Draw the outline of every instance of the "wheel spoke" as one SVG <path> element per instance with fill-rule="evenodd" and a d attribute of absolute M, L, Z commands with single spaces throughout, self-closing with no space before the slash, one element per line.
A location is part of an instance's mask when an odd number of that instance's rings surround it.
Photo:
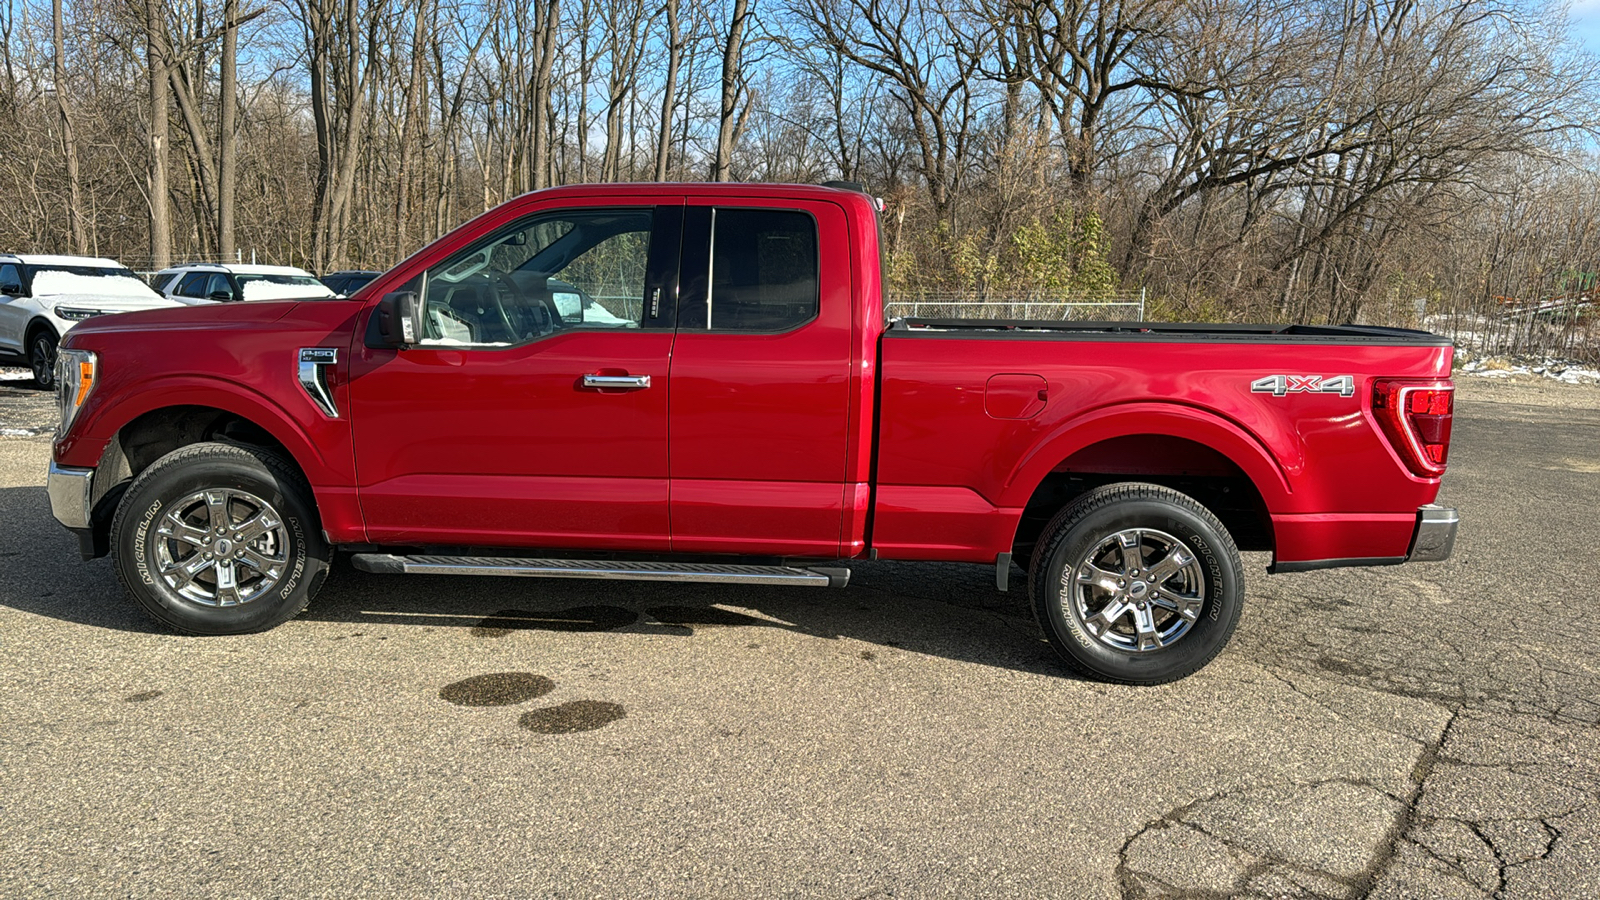
<path fill-rule="evenodd" d="M 1080 584 L 1097 587 L 1111 593 L 1115 593 L 1118 589 L 1119 575 L 1099 568 L 1091 563 L 1086 563 L 1079 567 L 1076 581 Z"/>
<path fill-rule="evenodd" d="M 237 540 L 245 542 L 252 542 L 278 527 L 282 524 L 270 509 L 263 509 L 243 522 L 232 527 L 239 536 Z"/>
<path fill-rule="evenodd" d="M 165 537 L 182 541 L 195 546 L 203 546 L 209 543 L 210 539 L 209 533 L 202 529 L 196 528 L 179 519 L 176 513 L 168 513 L 158 528 L 158 534 Z"/>
<path fill-rule="evenodd" d="M 180 591 L 192 584 L 196 576 L 213 566 L 213 561 L 208 559 L 202 553 L 195 553 L 187 559 L 163 568 L 161 573 L 173 589 Z"/>
<path fill-rule="evenodd" d="M 1130 605 L 1120 600 L 1113 600 L 1086 621 L 1093 627 L 1098 621 L 1100 627 L 1096 633 L 1102 635 L 1111 630 L 1117 620 L 1131 609 Z"/>
<path fill-rule="evenodd" d="M 1173 546 L 1170 552 L 1164 558 L 1150 566 L 1149 575 L 1154 584 L 1160 585 L 1170 579 L 1185 567 L 1194 562 L 1194 557 L 1181 543 Z"/>
<path fill-rule="evenodd" d="M 1144 568 L 1142 550 L 1142 533 L 1135 530 L 1123 532 L 1118 535 L 1118 539 L 1123 562 L 1124 572 L 1135 572 Z"/>
<path fill-rule="evenodd" d="M 1153 605 L 1175 613 L 1191 623 L 1196 620 L 1203 602 L 1200 597 L 1181 594 L 1164 593 L 1156 596 L 1150 601 Z"/>
<path fill-rule="evenodd" d="M 281 576 L 284 560 L 278 559 L 270 559 L 252 548 L 243 548 L 237 562 L 255 569 L 264 575 L 274 580 Z"/>
<path fill-rule="evenodd" d="M 240 603 L 240 597 L 236 580 L 234 561 L 230 559 L 216 561 L 216 597 L 218 604 L 223 606 L 236 605 Z"/>
<path fill-rule="evenodd" d="M 1163 646 L 1162 640 L 1154 622 L 1154 614 L 1147 604 L 1133 609 L 1134 622 L 1137 634 L 1137 649 L 1142 650 L 1159 648 Z"/>
<path fill-rule="evenodd" d="M 228 502 L 228 496 L 226 492 L 220 491 L 207 491 L 204 496 L 207 507 L 209 525 L 214 529 L 231 527 L 227 508 Z"/>

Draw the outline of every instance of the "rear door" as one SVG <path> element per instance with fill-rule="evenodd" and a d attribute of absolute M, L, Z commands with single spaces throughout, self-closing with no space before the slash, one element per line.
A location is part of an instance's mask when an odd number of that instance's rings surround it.
<path fill-rule="evenodd" d="M 843 208 L 827 203 L 719 198 L 690 199 L 685 215 L 678 331 L 671 368 L 670 454 L 673 550 L 834 557 L 839 554 L 845 495 L 852 320 L 848 228 Z"/>
<path fill-rule="evenodd" d="M 671 284 L 679 252 L 682 206 L 657 198 L 608 198 L 600 202 L 568 200 L 557 208 L 544 204 L 434 264 L 406 286 L 423 298 L 426 324 L 423 345 L 398 351 L 358 344 L 353 348 L 351 396 L 359 497 L 371 541 L 383 544 L 668 549 L 667 379 L 674 320 Z"/>

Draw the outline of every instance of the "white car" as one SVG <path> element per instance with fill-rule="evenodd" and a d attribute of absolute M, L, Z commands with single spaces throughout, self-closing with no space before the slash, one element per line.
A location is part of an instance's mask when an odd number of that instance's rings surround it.
<path fill-rule="evenodd" d="M 97 315 L 179 306 L 151 290 L 134 272 L 111 259 L 89 257 L 0 254 L 0 362 L 19 362 L 31 368 L 35 382 L 44 389 L 54 387 L 56 349 L 63 334 L 78 322 Z"/>
<path fill-rule="evenodd" d="M 261 300 L 287 300 L 330 299 L 338 296 L 333 290 L 306 271 L 296 267 L 240 264 L 187 264 L 162 270 L 152 280 L 156 289 L 171 300 L 188 305 Z"/>

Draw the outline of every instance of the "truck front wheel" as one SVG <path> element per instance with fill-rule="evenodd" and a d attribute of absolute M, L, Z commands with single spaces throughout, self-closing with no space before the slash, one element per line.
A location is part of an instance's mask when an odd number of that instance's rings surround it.
<path fill-rule="evenodd" d="M 1036 615 L 1050 643 L 1072 668 L 1095 679 L 1128 684 L 1151 685 L 1177 680 L 1200 669 L 1222 650 L 1237 625 L 1243 589 L 1242 563 L 1236 545 L 1223 525 L 1202 505 L 1180 492 L 1153 484 L 1121 482 L 1087 492 L 1049 521 L 1030 566 L 1029 589 Z"/>
<path fill-rule="evenodd" d="M 111 530 L 113 566 L 123 587 L 156 619 L 182 632 L 211 635 L 247 633 L 269 629 L 299 614 L 315 595 L 327 574 L 329 551 L 321 535 L 311 491 L 298 471 L 280 457 L 262 449 L 222 443 L 202 443 L 182 447 L 163 456 L 138 475 L 120 501 Z"/>

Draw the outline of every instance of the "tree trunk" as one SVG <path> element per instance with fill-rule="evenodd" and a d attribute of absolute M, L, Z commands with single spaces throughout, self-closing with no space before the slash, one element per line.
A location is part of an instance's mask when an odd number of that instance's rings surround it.
<path fill-rule="evenodd" d="M 150 104 L 149 137 L 148 198 L 150 213 L 150 267 L 157 270 L 165 268 L 171 264 L 171 233 L 170 202 L 167 179 L 169 129 L 168 124 L 169 89 L 164 35 L 165 25 L 160 0 L 146 0 L 145 32 Z"/>
<path fill-rule="evenodd" d="M 64 41 L 64 21 L 62 0 L 53 0 L 53 85 L 61 131 L 61 143 L 69 186 L 69 219 L 72 245 L 79 256 L 89 255 L 89 241 L 83 214 L 82 186 L 80 172 L 78 147 L 66 98 L 66 75 Z"/>
<path fill-rule="evenodd" d="M 678 19 L 679 0 L 666 0 L 665 9 L 667 17 L 669 42 L 668 47 L 668 66 L 663 94 L 660 122 L 660 128 L 653 179 L 658 182 L 666 181 L 668 176 L 672 135 L 673 113 L 675 108 L 678 73 L 682 54 L 682 44 Z"/>
<path fill-rule="evenodd" d="M 735 113 L 741 81 L 741 60 L 745 26 L 749 14 L 748 0 L 735 0 L 723 57 L 718 141 L 712 174 L 715 182 L 727 182 L 732 180 L 731 163 L 737 121 Z"/>
<path fill-rule="evenodd" d="M 220 81 L 220 115 L 218 149 L 218 199 L 217 218 L 218 252 L 224 262 L 235 257 L 235 207 L 237 162 L 236 157 L 237 81 L 238 0 L 224 0 L 224 29 Z"/>
<path fill-rule="evenodd" d="M 537 190 L 550 186 L 552 179 L 552 157 L 550 143 L 549 113 L 552 106 L 552 76 L 560 14 L 560 0 L 550 0 L 538 7 L 540 19 L 536 23 L 536 34 L 541 39 L 539 59 L 536 64 L 535 81 L 531 107 L 528 113 L 533 119 L 534 138 L 533 155 L 533 188 Z"/>
<path fill-rule="evenodd" d="M 406 103 L 400 137 L 399 158 L 396 176 L 396 196 L 392 229 L 392 258 L 402 259 L 408 243 L 408 220 L 410 216 L 411 170 L 418 122 L 423 112 L 420 102 L 425 83 L 424 60 L 424 45 L 428 15 L 428 0 L 419 0 L 412 38 L 410 80 L 403 90 Z"/>

